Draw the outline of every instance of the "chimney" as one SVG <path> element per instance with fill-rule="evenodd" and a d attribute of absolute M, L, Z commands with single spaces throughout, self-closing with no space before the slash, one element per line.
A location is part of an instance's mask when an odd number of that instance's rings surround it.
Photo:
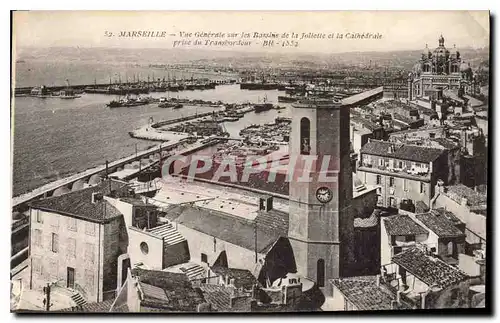
<path fill-rule="evenodd" d="M 91 200 L 92 204 L 96 204 L 97 202 L 102 201 L 103 197 L 103 194 L 100 192 L 93 192 L 91 198 Z"/>
<path fill-rule="evenodd" d="M 466 197 L 462 197 L 461 200 L 461 205 L 463 206 L 467 206 L 468 201 Z"/>
<path fill-rule="evenodd" d="M 426 293 L 422 293 L 421 296 L 421 309 L 425 309 L 426 303 L 426 296 L 428 295 L 427 291 Z"/>
<path fill-rule="evenodd" d="M 398 290 L 396 294 L 396 301 L 398 305 L 401 304 L 401 291 Z"/>
<path fill-rule="evenodd" d="M 381 278 L 379 273 L 376 277 L 376 286 L 379 287 L 380 285 L 380 278 Z"/>
<path fill-rule="evenodd" d="M 260 201 L 259 206 L 259 210 L 268 212 L 269 211 L 273 209 L 273 197 L 271 196 L 263 196 L 265 197 L 261 197 L 259 201 Z"/>

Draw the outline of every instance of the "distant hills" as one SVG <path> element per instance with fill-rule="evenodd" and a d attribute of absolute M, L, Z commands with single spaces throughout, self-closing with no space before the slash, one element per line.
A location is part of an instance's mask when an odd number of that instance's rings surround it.
<path fill-rule="evenodd" d="M 90 48 L 68 47 L 54 47 L 50 48 L 24 48 L 18 49 L 16 60 L 30 60 L 55 62 L 59 61 L 72 62 L 94 62 L 114 64 L 131 64 L 135 65 L 195 63 L 200 64 L 229 66 L 238 67 L 238 66 L 260 68 L 296 66 L 306 67 L 329 68 L 341 65 L 376 66 L 393 67 L 408 70 L 420 59 L 423 48 L 418 50 L 394 51 L 379 52 L 375 51 L 366 52 L 324 53 L 284 53 L 262 52 L 242 52 L 222 50 L 184 49 L 171 49 L 149 48 L 141 49 L 123 48 Z M 480 65 L 484 68 L 489 60 L 489 48 L 474 49 L 470 48 L 459 49 L 463 59 L 474 68 Z"/>

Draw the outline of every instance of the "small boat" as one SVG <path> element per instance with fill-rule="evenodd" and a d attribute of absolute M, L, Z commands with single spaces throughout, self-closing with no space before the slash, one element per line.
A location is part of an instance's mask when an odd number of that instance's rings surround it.
<path fill-rule="evenodd" d="M 80 98 L 81 96 L 75 94 L 75 92 L 71 89 L 68 78 L 67 80 L 66 78 L 67 85 L 66 89 L 59 92 L 59 98 L 64 99 L 71 99 Z"/>

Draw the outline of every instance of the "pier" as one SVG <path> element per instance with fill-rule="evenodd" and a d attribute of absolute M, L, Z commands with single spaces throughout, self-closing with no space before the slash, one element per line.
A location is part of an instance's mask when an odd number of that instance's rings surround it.
<path fill-rule="evenodd" d="M 225 79 L 204 80 L 202 81 L 195 79 L 180 80 L 168 81 L 153 81 L 155 80 L 132 82 L 115 82 L 103 83 L 83 84 L 71 85 L 71 89 L 79 93 L 86 92 L 86 93 L 105 94 L 115 95 L 138 94 L 146 94 L 150 92 L 163 92 L 170 91 L 174 92 L 181 91 L 215 89 L 216 85 L 233 84 L 235 80 Z M 14 89 L 14 96 L 30 96 L 33 87 L 18 87 Z M 67 89 L 68 85 L 61 85 L 59 86 L 46 86 L 45 89 L 48 93 L 55 93 Z"/>

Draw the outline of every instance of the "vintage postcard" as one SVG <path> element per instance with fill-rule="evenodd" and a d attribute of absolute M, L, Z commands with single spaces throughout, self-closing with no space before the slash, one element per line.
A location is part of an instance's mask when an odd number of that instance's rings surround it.
<path fill-rule="evenodd" d="M 11 311 L 48 313 L 91 312 L 240 312 L 244 313 L 370 311 L 443 311 L 459 309 L 480 313 L 490 309 L 486 278 L 487 256 L 488 126 L 490 63 L 490 13 L 486 11 L 210 11 L 13 11 L 12 16 L 12 142 Z"/>

